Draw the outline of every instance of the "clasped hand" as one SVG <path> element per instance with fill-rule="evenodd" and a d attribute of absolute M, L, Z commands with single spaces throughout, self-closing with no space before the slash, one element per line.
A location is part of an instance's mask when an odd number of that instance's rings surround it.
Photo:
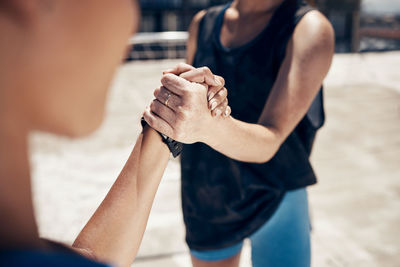
<path fill-rule="evenodd" d="M 154 91 L 155 98 L 146 109 L 143 115 L 148 124 L 156 130 L 180 142 L 188 144 L 196 142 L 206 142 L 216 124 L 220 120 L 229 117 L 231 110 L 228 105 L 227 94 L 227 90 L 224 86 L 225 82 L 223 78 L 212 73 L 208 67 L 196 68 L 186 64 L 182 63 L 173 68 L 164 72 L 161 80 L 162 86 L 158 88 Z"/>

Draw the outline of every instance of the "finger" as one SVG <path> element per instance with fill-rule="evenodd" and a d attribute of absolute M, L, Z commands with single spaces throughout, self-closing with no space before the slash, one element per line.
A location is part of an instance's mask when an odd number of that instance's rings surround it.
<path fill-rule="evenodd" d="M 214 96 L 217 92 L 223 88 L 224 88 L 225 82 L 224 78 L 220 76 L 216 75 L 215 74 L 215 78 L 221 82 L 222 86 L 215 86 L 209 87 L 208 94 L 208 100 L 210 101 Z"/>
<path fill-rule="evenodd" d="M 170 108 L 175 111 L 177 111 L 179 105 L 180 107 L 182 100 L 178 95 L 176 95 L 167 89 L 166 87 L 162 86 L 161 88 L 157 88 L 154 92 L 154 95 L 158 101 L 159 101 Z M 168 98 L 168 103 L 167 101 Z"/>
<path fill-rule="evenodd" d="M 225 118 L 226 117 L 227 117 L 231 115 L 231 107 L 229 106 L 227 106 L 223 114 Z"/>
<path fill-rule="evenodd" d="M 224 113 L 224 117 L 229 117 L 231 114 L 231 107 L 228 105 L 225 110 Z"/>
<path fill-rule="evenodd" d="M 175 94 L 180 96 L 183 95 L 191 84 L 190 82 L 178 76 L 173 74 L 168 73 L 164 75 L 163 76 L 161 80 L 162 85 Z"/>
<path fill-rule="evenodd" d="M 171 126 L 169 124 L 156 114 L 152 112 L 151 112 L 150 108 L 146 108 L 146 109 L 143 114 L 143 116 L 145 120 L 151 128 L 155 129 L 155 130 L 164 134 L 168 136 L 172 136 L 173 134 L 173 130 Z"/>
<path fill-rule="evenodd" d="M 218 75 L 213 75 L 215 76 L 215 80 L 216 78 L 222 85 L 222 87 L 225 86 L 225 82 L 224 78 Z"/>
<path fill-rule="evenodd" d="M 175 115 L 174 111 L 160 102 L 156 99 L 154 100 L 153 100 L 150 106 L 150 110 L 161 118 L 165 121 L 173 128 L 175 128 L 173 126 L 174 124 L 176 115 Z"/>
<path fill-rule="evenodd" d="M 180 77 L 192 82 L 202 83 L 206 83 L 210 86 L 219 86 L 219 87 L 224 86 L 223 85 L 220 80 L 216 78 L 216 77 L 211 71 L 208 67 L 203 67 L 191 70 L 190 70 L 181 74 L 180 73 Z"/>
<path fill-rule="evenodd" d="M 195 69 L 194 67 L 188 64 L 184 63 L 179 63 L 176 67 L 163 71 L 163 75 L 169 73 L 176 74 L 174 75 L 179 75 L 185 72 Z"/>
<path fill-rule="evenodd" d="M 204 83 L 198 83 L 200 84 L 206 88 L 208 91 L 209 85 L 205 83 Z"/>
<path fill-rule="evenodd" d="M 213 110 L 227 99 L 227 92 L 226 88 L 222 88 L 224 89 L 219 90 L 216 94 L 209 102 L 209 107 L 212 111 Z"/>
<path fill-rule="evenodd" d="M 224 101 L 213 110 L 212 111 L 212 115 L 213 117 L 223 115 L 228 105 L 228 101 L 226 98 Z"/>
<path fill-rule="evenodd" d="M 211 100 L 214 96 L 214 95 L 218 93 L 218 91 L 222 90 L 223 88 L 225 89 L 227 88 L 224 88 L 225 82 L 223 78 L 219 76 L 216 76 L 220 78 L 216 78 L 224 85 L 220 86 L 215 86 L 209 87 L 208 93 L 207 97 L 208 95 L 208 100 Z"/>

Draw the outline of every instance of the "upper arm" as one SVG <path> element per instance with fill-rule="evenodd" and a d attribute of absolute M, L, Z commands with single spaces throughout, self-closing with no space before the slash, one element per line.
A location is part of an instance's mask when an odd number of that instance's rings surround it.
<path fill-rule="evenodd" d="M 206 10 L 202 10 L 195 15 L 189 27 L 189 35 L 187 43 L 186 52 L 186 63 L 190 65 L 192 65 L 197 48 L 197 41 L 199 24 L 202 19 L 206 13 Z"/>
<path fill-rule="evenodd" d="M 281 144 L 305 115 L 322 84 L 323 80 L 329 71 L 334 51 L 334 33 L 331 24 L 322 14 L 317 11 L 311 11 L 305 15 L 296 27 L 291 38 L 288 43 L 284 60 L 280 68 L 277 79 L 272 89 L 260 118 L 259 123 L 268 127 L 275 133 Z"/>

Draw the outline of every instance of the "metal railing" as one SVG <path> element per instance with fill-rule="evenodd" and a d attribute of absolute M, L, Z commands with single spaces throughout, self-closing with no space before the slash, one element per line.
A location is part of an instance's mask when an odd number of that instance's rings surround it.
<path fill-rule="evenodd" d="M 134 36 L 130 39 L 130 44 L 133 46 L 128 56 L 127 60 L 138 60 L 161 59 L 171 59 L 184 58 L 186 54 L 186 43 L 188 36 L 188 32 L 182 31 L 171 31 L 167 32 L 153 32 L 139 33 Z"/>

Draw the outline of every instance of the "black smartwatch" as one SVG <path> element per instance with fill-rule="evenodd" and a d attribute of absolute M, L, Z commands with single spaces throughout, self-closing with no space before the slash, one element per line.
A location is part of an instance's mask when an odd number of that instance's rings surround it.
<path fill-rule="evenodd" d="M 162 140 L 168 147 L 174 158 L 175 158 L 180 155 L 181 152 L 183 148 L 183 144 L 180 142 L 176 141 L 173 139 L 157 131 L 157 133 L 161 136 Z M 144 118 L 142 116 L 141 121 L 141 123 L 143 130 L 145 126 L 148 125 Z"/>

